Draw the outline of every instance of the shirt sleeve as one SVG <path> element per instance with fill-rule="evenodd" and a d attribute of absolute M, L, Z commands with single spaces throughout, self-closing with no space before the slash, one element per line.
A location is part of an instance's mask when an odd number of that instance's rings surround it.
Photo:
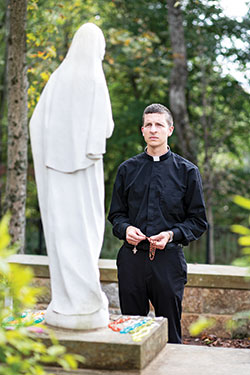
<path fill-rule="evenodd" d="M 113 227 L 113 234 L 121 240 L 126 240 L 126 231 L 127 227 L 131 225 L 129 222 L 128 213 L 128 209 L 125 189 L 124 184 L 124 177 L 122 173 L 122 169 L 123 168 L 119 167 L 118 171 L 114 185 L 110 209 L 108 219 L 111 223 Z"/>
<path fill-rule="evenodd" d="M 198 168 L 194 168 L 189 172 L 187 189 L 184 200 L 185 207 L 186 213 L 186 218 L 183 222 L 174 224 L 172 230 L 174 234 L 173 242 L 181 242 L 184 246 L 188 245 L 190 241 L 196 240 L 206 231 L 207 227 L 207 221 L 203 193 L 201 177 Z"/>

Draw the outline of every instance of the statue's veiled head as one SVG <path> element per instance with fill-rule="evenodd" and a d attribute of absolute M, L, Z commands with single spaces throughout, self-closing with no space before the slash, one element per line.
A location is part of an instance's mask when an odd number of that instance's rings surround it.
<path fill-rule="evenodd" d="M 70 47 L 65 60 L 73 60 L 76 62 L 80 63 L 87 60 L 90 64 L 95 62 L 99 60 L 100 62 L 103 60 L 105 52 L 105 39 L 102 31 L 99 27 L 92 23 L 86 23 L 81 26 L 77 31 L 74 36 Z"/>

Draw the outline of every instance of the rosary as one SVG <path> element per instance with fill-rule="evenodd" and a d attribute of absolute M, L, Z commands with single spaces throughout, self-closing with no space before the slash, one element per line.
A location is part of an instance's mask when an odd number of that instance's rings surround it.
<path fill-rule="evenodd" d="M 108 326 L 112 331 L 121 333 L 122 334 L 126 334 L 128 333 L 132 335 L 132 340 L 137 342 L 142 340 L 144 337 L 148 335 L 151 329 L 158 325 L 155 321 L 156 320 L 151 318 L 145 317 L 147 318 L 137 320 L 137 318 L 134 319 L 130 317 L 122 317 L 122 318 L 115 319 L 117 320 L 110 322 Z M 127 321 L 131 321 L 127 323 Z M 124 325 L 125 322 L 125 327 Z"/>
<path fill-rule="evenodd" d="M 155 256 L 156 246 L 156 241 L 153 240 L 148 237 L 145 238 L 149 241 L 150 245 L 149 252 L 149 259 L 152 261 L 153 260 Z M 137 250 L 136 245 L 133 249 L 133 253 L 136 254 Z"/>
<path fill-rule="evenodd" d="M 156 246 L 156 241 L 152 240 L 151 239 L 147 237 L 147 239 L 148 239 L 150 243 L 149 256 L 149 257 L 151 261 L 153 260 L 155 256 Z"/>

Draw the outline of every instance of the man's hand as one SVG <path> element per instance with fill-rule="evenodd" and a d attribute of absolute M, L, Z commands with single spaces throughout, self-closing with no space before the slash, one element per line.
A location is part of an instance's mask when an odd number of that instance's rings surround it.
<path fill-rule="evenodd" d="M 126 239 L 128 243 L 135 246 L 138 245 L 139 242 L 146 239 L 146 237 L 140 230 L 140 229 L 133 226 L 128 226 L 126 230 Z"/>
<path fill-rule="evenodd" d="M 155 241 L 156 248 L 162 250 L 163 250 L 169 241 L 171 236 L 169 231 L 165 232 L 162 232 L 156 235 L 150 237 L 151 240 Z"/>

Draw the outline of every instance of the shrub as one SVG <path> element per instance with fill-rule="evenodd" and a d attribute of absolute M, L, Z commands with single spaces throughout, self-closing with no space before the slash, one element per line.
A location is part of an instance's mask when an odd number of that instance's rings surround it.
<path fill-rule="evenodd" d="M 44 368 L 44 364 L 56 363 L 65 369 L 76 369 L 78 365 L 78 361 L 83 361 L 83 357 L 66 353 L 66 349 L 61 345 L 58 342 L 49 330 L 45 326 L 41 327 L 36 326 L 38 329 L 46 331 L 50 337 L 52 344 L 48 347 L 39 339 L 38 334 L 31 331 L 30 326 L 31 322 L 27 321 L 22 324 L 22 311 L 34 308 L 37 295 L 42 292 L 36 288 L 32 287 L 33 274 L 30 268 L 21 266 L 16 264 L 9 264 L 7 260 L 9 256 L 16 252 L 15 247 L 9 248 L 10 238 L 8 230 L 9 217 L 5 216 L 0 223 L 0 364 L 0 375 L 48 375 Z M 10 317 L 18 323 L 10 329 L 5 328 Z"/>

